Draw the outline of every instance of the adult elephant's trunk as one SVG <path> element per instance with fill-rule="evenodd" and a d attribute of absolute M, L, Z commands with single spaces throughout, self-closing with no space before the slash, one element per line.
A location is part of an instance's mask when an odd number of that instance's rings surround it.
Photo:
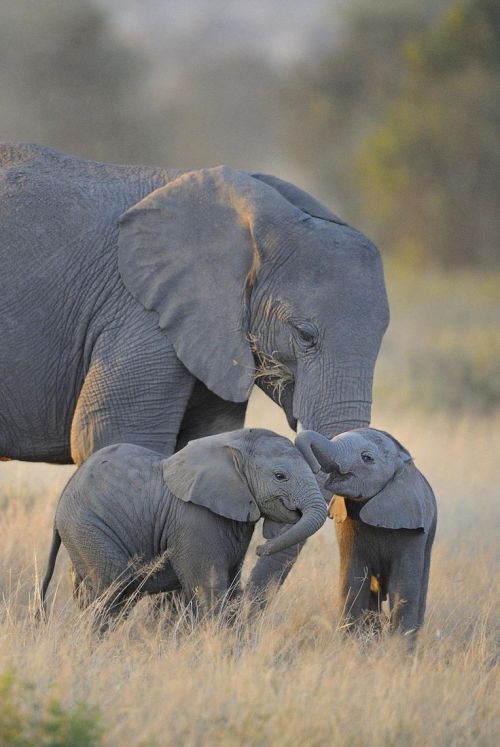
<path fill-rule="evenodd" d="M 367 402 L 358 405 L 356 414 L 351 412 L 350 417 L 335 417 L 335 410 L 333 413 L 333 417 L 325 423 L 320 423 L 318 431 L 330 439 L 344 432 L 354 429 L 368 427 L 371 419 L 371 403 Z"/>
<path fill-rule="evenodd" d="M 344 369 L 333 366 L 327 372 L 313 378 L 313 383 L 309 380 L 297 381 L 294 397 L 294 413 L 298 420 L 297 433 L 301 427 L 321 433 L 328 438 L 332 438 L 342 432 L 368 426 L 371 418 L 372 368 L 355 367 Z M 318 384 L 313 384 L 318 380 L 328 387 L 326 391 Z"/>
<path fill-rule="evenodd" d="M 329 473 L 336 466 L 335 457 L 335 446 L 326 438 L 322 435 L 314 431 L 308 430 L 303 430 L 297 436 L 295 440 L 295 444 L 315 474 L 322 470 Z"/>
<path fill-rule="evenodd" d="M 301 511 L 302 515 L 298 522 L 281 534 L 262 545 L 257 548 L 257 555 L 262 556 L 271 555 L 292 546 L 303 542 L 310 536 L 320 529 L 327 517 L 327 508 L 324 500 L 319 490 L 315 490 L 307 494 L 308 495 L 301 501 L 297 501 L 297 507 Z"/>

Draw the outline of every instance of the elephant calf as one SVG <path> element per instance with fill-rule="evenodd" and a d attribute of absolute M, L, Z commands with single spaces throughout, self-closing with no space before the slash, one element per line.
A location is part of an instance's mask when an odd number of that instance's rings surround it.
<path fill-rule="evenodd" d="M 436 501 L 430 485 L 414 464 L 410 454 L 391 434 L 372 428 L 362 428 L 340 434 L 330 441 L 313 431 L 304 431 L 296 438 L 296 444 L 314 471 L 321 469 L 328 474 L 324 487 L 330 495 L 335 494 L 330 505 L 329 515 L 335 519 L 340 555 L 340 592 L 343 617 L 349 621 L 359 620 L 368 611 L 379 611 L 381 602 L 389 596 L 392 624 L 406 634 L 416 631 L 423 623 L 429 574 L 431 551 L 435 533 L 437 517 Z"/>
<path fill-rule="evenodd" d="M 106 447 L 93 454 L 78 470 L 64 489 L 56 511 L 52 546 L 41 593 L 43 605 L 61 541 L 71 557 L 75 599 L 81 604 L 90 602 L 106 591 L 103 613 L 117 613 L 134 592 L 154 593 L 182 589 L 185 599 L 195 599 L 204 611 L 218 608 L 227 595 L 232 596 L 239 587 L 240 570 L 257 520 L 265 516 L 264 535 L 269 537 L 270 521 L 294 525 L 257 548 L 257 555 L 269 555 L 301 542 L 321 527 L 327 516 L 326 505 L 310 468 L 290 440 L 263 429 L 244 429 L 191 441 L 184 449 L 166 459 L 155 452 L 135 445 L 119 444 Z"/>

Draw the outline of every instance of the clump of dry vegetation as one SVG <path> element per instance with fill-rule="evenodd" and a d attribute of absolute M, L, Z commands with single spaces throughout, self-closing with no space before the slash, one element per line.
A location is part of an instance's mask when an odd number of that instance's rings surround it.
<path fill-rule="evenodd" d="M 434 554 L 426 622 L 414 657 L 408 656 L 400 639 L 364 637 L 346 639 L 338 628 L 336 604 L 337 555 L 331 521 L 310 541 L 280 593 L 274 596 L 268 609 L 247 626 L 240 620 L 230 629 L 208 621 L 196 627 L 189 615 L 154 616 L 151 600 L 143 600 L 117 629 L 99 638 L 92 632 L 91 617 L 74 607 L 67 578 L 65 552 L 61 556 L 52 587 L 48 623 L 38 626 L 32 616 L 35 583 L 43 568 L 49 547 L 53 511 L 65 470 L 38 467 L 37 488 L 2 485 L 2 541 L 0 549 L 0 671 L 14 672 L 17 683 L 29 683 L 33 713 L 50 714 L 51 703 L 58 702 L 59 721 L 84 720 L 77 741 L 60 743 L 80 745 L 267 745 L 350 745 L 494 745 L 498 731 L 498 572 L 495 530 L 498 525 L 496 454 L 500 453 L 500 417 L 483 418 L 392 414 L 376 411 L 374 423 L 394 431 L 407 444 L 435 488 L 440 504 L 440 526 Z M 257 397 L 250 413 L 253 422 L 284 430 L 282 415 Z M 14 472 L 18 484 L 29 466 L 2 465 L 3 480 Z M 0 707 L 0 745 L 9 744 L 5 715 Z M 89 714 L 94 714 L 99 730 L 86 732 Z"/>
<path fill-rule="evenodd" d="M 250 334 L 248 338 L 252 352 L 254 356 L 256 368 L 254 375 L 254 380 L 256 384 L 266 389 L 273 398 L 280 404 L 282 403 L 282 396 L 287 386 L 293 384 L 293 376 L 289 368 L 279 358 L 277 353 L 268 354 L 261 350 L 257 339 L 254 335 Z"/>

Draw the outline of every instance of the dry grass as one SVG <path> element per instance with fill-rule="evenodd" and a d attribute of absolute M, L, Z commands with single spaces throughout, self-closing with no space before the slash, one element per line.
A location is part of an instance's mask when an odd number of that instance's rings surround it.
<path fill-rule="evenodd" d="M 257 358 L 257 367 L 254 374 L 254 380 L 258 384 L 264 385 L 267 391 L 271 392 L 274 399 L 281 405 L 283 393 L 287 385 L 293 383 L 293 375 L 284 363 L 278 359 L 276 352 L 270 355 L 265 353 L 259 349 L 257 338 L 253 335 L 249 335 L 250 348 Z"/>
<path fill-rule="evenodd" d="M 345 640 L 337 627 L 335 599 L 337 560 L 331 521 L 311 540 L 281 592 L 275 596 L 270 607 L 250 625 L 237 624 L 230 631 L 208 623 L 194 628 L 188 618 L 154 619 L 145 600 L 119 628 L 100 639 L 91 633 L 88 616 L 77 611 L 72 603 L 62 551 L 51 590 L 57 592 L 47 625 L 36 626 L 29 612 L 36 576 L 43 568 L 49 546 L 54 505 L 67 469 L 0 464 L 3 485 L 0 489 L 2 538 L 0 549 L 0 671 L 13 666 L 21 679 L 32 682 L 40 704 L 55 695 L 67 706 L 82 700 L 101 709 L 105 729 L 104 744 L 115 745 L 410 745 L 493 745 L 498 743 L 500 690 L 498 680 L 498 563 L 495 532 L 498 526 L 498 455 L 500 451 L 500 416 L 481 419 L 402 415 L 376 411 L 373 424 L 394 431 L 410 449 L 437 491 L 440 508 L 440 526 L 434 554 L 427 618 L 415 658 L 407 656 L 399 640 Z M 255 397 L 250 414 L 251 423 L 286 431 L 282 416 L 266 399 Z"/>

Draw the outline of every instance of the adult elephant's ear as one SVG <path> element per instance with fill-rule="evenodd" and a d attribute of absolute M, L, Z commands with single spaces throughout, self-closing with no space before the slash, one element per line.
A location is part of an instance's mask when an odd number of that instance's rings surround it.
<path fill-rule="evenodd" d="M 257 173 L 253 173 L 253 177 L 267 184 L 276 190 L 289 202 L 310 216 L 331 222 L 341 225 L 348 225 L 337 216 L 324 205 L 309 194 L 291 183 L 271 175 Z"/>
<path fill-rule="evenodd" d="M 121 216 L 119 230 L 119 269 L 126 287 L 145 308 L 158 312 L 160 328 L 164 329 L 179 358 L 192 374 L 223 399 L 238 402 L 247 400 L 253 383 L 254 361 L 249 342 L 245 308 L 246 282 L 255 277 L 262 260 L 254 233 L 255 222 L 266 212 L 272 214 L 281 208 L 277 202 L 286 203 L 276 191 L 245 173 L 221 167 L 188 172 L 150 194 Z"/>
<path fill-rule="evenodd" d="M 373 526 L 391 529 L 416 529 L 427 530 L 432 509 L 431 510 L 432 490 L 423 476 L 411 461 L 407 461 L 404 466 L 400 469 L 384 489 L 367 502 L 361 510 L 359 515 L 362 522 Z"/>
<path fill-rule="evenodd" d="M 255 522 L 260 518 L 260 512 L 240 467 L 242 443 L 245 437 L 243 431 L 234 431 L 215 436 L 211 436 L 191 441 L 180 451 L 163 461 L 163 478 L 167 487 L 178 499 L 205 507 L 214 513 L 229 519 L 242 522 Z"/>

